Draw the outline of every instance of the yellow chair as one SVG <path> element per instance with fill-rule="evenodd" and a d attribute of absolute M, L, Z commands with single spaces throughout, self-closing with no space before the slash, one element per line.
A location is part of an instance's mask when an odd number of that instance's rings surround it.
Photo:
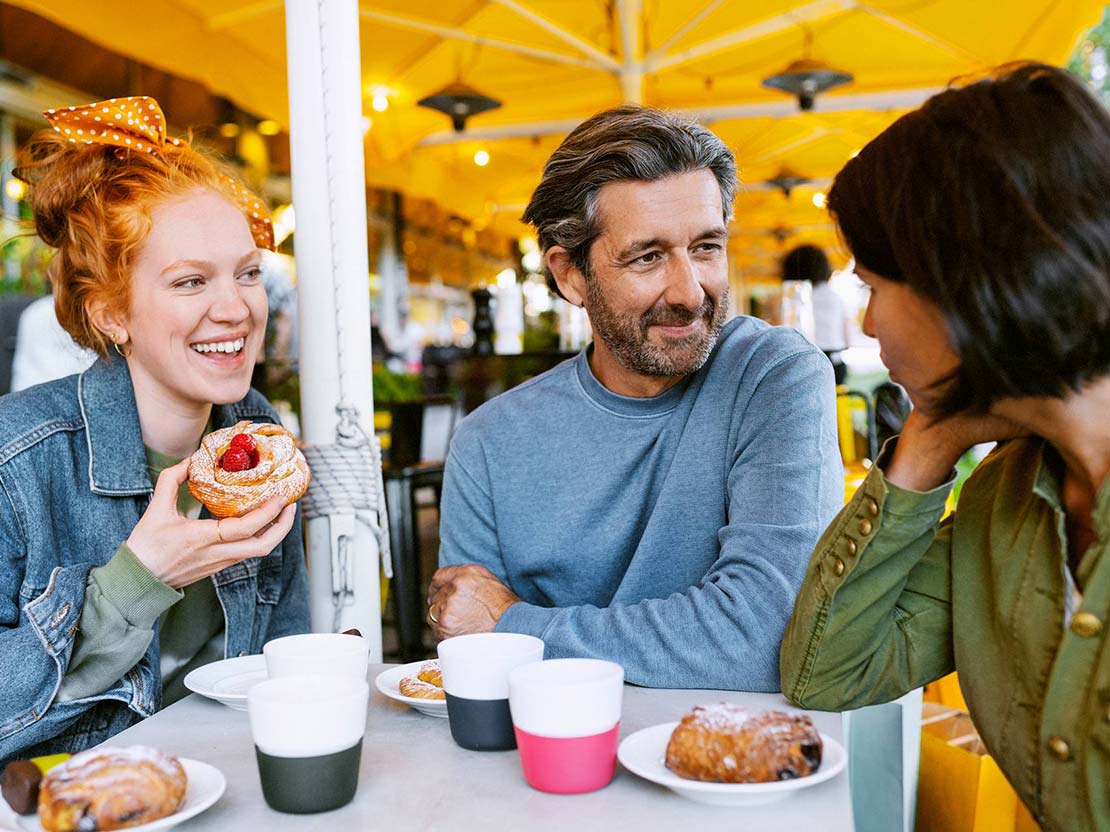
<path fill-rule="evenodd" d="M 839 446 L 844 467 L 845 501 L 849 500 L 867 476 L 872 461 L 877 453 L 874 411 L 870 398 L 862 392 L 850 390 L 841 385 L 837 387 L 837 421 Z"/>

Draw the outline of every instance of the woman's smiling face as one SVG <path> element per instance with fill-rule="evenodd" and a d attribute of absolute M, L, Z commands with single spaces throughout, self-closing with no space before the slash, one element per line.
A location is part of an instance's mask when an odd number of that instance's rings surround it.
<path fill-rule="evenodd" d="M 267 317 L 267 302 L 259 268 L 260 255 L 242 211 L 217 192 L 200 188 L 176 200 L 158 205 L 151 213 L 151 231 L 140 249 L 131 277 L 131 307 L 120 321 L 127 334 L 127 359 L 133 379 L 145 375 L 144 388 L 158 390 L 162 400 L 187 406 L 234 403 L 245 396 L 249 388 L 251 375 L 263 343 Z"/>

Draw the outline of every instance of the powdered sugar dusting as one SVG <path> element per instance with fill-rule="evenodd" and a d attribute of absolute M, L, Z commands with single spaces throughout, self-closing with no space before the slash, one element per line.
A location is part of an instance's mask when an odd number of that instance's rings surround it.
<path fill-rule="evenodd" d="M 137 768 L 154 767 L 170 780 L 185 782 L 186 776 L 179 762 L 155 749 L 143 746 L 94 749 L 80 753 L 50 770 L 46 779 L 51 782 L 55 797 L 64 799 L 66 788 L 91 788 L 94 793 L 127 785 L 135 781 Z"/>
<path fill-rule="evenodd" d="M 750 718 L 758 713 L 742 706 L 722 702 L 717 704 L 696 706 L 692 712 L 692 722 L 699 727 L 719 733 L 739 733 Z"/>

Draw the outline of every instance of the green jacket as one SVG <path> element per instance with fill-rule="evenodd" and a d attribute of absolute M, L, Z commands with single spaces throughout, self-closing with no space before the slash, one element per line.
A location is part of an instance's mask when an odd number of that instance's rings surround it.
<path fill-rule="evenodd" d="M 1110 616 L 1110 483 L 1102 484 L 1095 510 L 1097 541 L 1083 556 L 1076 574 L 1082 602 L 1068 610 L 1066 520 L 1060 496 L 1062 468 L 1058 456 L 1039 439 L 1009 441 L 983 461 L 964 487 L 957 512 L 940 522 L 951 482 L 925 494 L 903 490 L 885 480 L 879 463 L 818 542 L 783 642 L 781 660 L 782 691 L 792 702 L 807 708 L 837 710 L 890 700 L 956 670 L 974 722 L 990 752 L 1040 824 L 1048 831 L 1110 830 L 1110 651 L 1105 624 Z"/>

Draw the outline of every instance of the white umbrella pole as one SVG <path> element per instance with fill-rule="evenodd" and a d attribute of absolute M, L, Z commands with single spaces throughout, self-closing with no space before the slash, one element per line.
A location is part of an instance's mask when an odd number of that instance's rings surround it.
<path fill-rule="evenodd" d="M 297 216 L 296 253 L 298 280 L 300 370 L 304 441 L 311 446 L 335 443 L 340 401 L 357 409 L 359 425 L 372 436 L 371 349 L 359 45 L 359 14 L 357 0 L 286 0 L 288 74 L 293 188 Z M 311 619 L 315 632 L 358 628 L 371 641 L 370 656 L 374 663 L 382 660 L 378 545 L 370 529 L 350 515 L 331 515 L 308 520 L 308 559 Z M 347 535 L 347 563 L 341 566 L 333 556 L 340 535 Z"/>

